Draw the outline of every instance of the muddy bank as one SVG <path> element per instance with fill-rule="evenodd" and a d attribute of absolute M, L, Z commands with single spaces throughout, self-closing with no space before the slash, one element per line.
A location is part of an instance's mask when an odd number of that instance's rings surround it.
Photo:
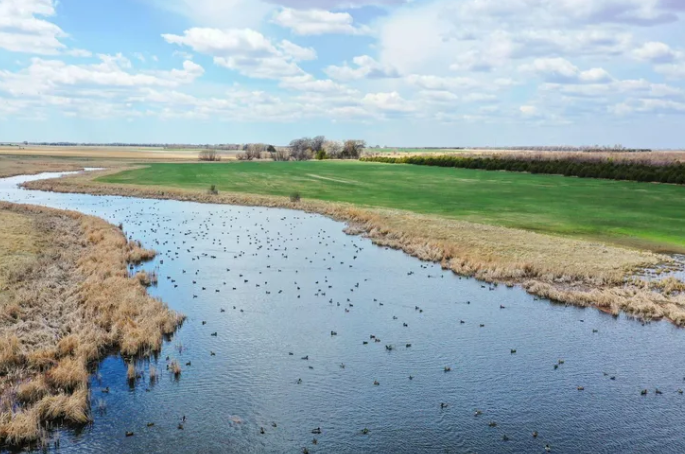
<path fill-rule="evenodd" d="M 147 356 L 160 350 L 164 335 L 173 333 L 184 319 L 160 301 L 149 296 L 140 281 L 129 277 L 128 265 L 154 257 L 155 253 L 127 240 L 121 230 L 100 219 L 73 212 L 0 202 L 0 220 L 3 230 L 0 240 L 0 333 L 0 446 L 38 444 L 46 440 L 45 428 L 52 422 L 79 425 L 89 423 L 89 368 L 106 354 L 115 351 L 128 356 Z"/>
<path fill-rule="evenodd" d="M 679 326 L 685 326 L 685 296 L 678 291 L 667 291 L 670 286 L 656 284 L 635 277 L 637 270 L 672 263 L 673 259 L 665 255 L 606 245 L 601 243 L 547 235 L 521 230 L 479 224 L 394 210 L 371 209 L 347 204 L 307 200 L 292 202 L 289 198 L 230 193 L 212 194 L 202 191 L 150 186 L 103 184 L 94 180 L 99 176 L 120 170 L 112 170 L 57 179 L 27 182 L 25 188 L 68 193 L 81 193 L 242 205 L 287 208 L 320 214 L 348 224 L 347 233 L 365 235 L 379 245 L 395 248 L 421 259 L 441 263 L 444 268 L 466 276 L 472 276 L 487 282 L 521 286 L 531 294 L 567 304 L 596 307 L 612 314 L 623 312 L 642 320 L 668 319 Z"/>

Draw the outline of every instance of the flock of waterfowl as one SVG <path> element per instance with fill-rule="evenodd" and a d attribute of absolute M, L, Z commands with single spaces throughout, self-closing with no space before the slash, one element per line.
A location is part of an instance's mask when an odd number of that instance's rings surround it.
<path fill-rule="evenodd" d="M 381 292 L 384 270 L 370 270 L 363 261 L 370 243 L 357 237 L 342 237 L 323 228 L 305 228 L 312 216 L 294 212 L 260 210 L 253 220 L 248 209 L 237 214 L 229 207 L 187 211 L 180 218 L 159 210 L 159 201 L 139 201 L 113 205 L 105 199 L 90 208 L 117 223 L 122 222 L 126 233 L 133 239 L 145 239 L 144 244 L 160 253 L 152 265 L 159 277 L 159 287 L 150 291 L 164 296 L 172 306 L 189 316 L 187 323 L 202 339 L 184 341 L 196 343 L 188 360 L 181 360 L 185 354 L 183 346 L 176 345 L 174 351 L 160 360 L 168 371 L 174 361 L 186 367 L 175 375 L 181 386 L 193 387 L 193 382 L 182 379 L 202 355 L 214 361 L 226 361 L 222 345 L 233 342 L 225 321 L 240 317 L 241 323 L 248 323 L 270 309 L 270 301 L 284 301 L 297 307 L 308 307 L 313 311 L 325 306 L 327 324 L 321 328 L 331 340 L 347 348 L 363 348 L 368 358 L 365 370 L 374 369 L 368 365 L 379 360 L 378 354 L 403 355 L 402 368 L 412 364 L 412 354 L 416 365 L 403 373 L 407 381 L 424 383 L 439 379 L 441 375 L 456 379 L 463 369 L 457 358 L 445 358 L 443 364 L 431 370 L 421 367 L 431 328 L 421 321 L 435 306 L 426 307 L 420 300 L 401 300 L 401 295 Z M 316 368 L 334 366 L 338 374 L 354 373 L 357 363 L 328 355 L 322 360 L 310 343 L 307 351 L 295 341 L 283 340 L 283 345 L 274 347 L 273 355 L 287 362 L 289 370 L 298 370 L 300 375 L 291 380 L 283 378 L 286 393 L 298 392 L 287 386 L 305 386 L 322 376 L 309 374 Z M 423 418 L 440 417 L 441 413 L 458 412 L 471 415 L 489 430 L 500 431 L 498 438 L 504 443 L 524 437 L 535 440 L 540 451 L 551 452 L 554 438 L 537 427 L 522 428 L 517 432 L 501 431 L 502 423 L 492 417 L 492 404 L 484 408 L 464 407 L 459 399 L 443 399 L 430 404 L 436 411 L 435 416 L 425 414 Z M 433 286 L 434 279 L 451 278 L 434 264 L 419 264 L 404 273 L 404 279 L 413 280 L 420 286 Z M 301 434 L 314 435 L 309 444 L 299 447 L 304 454 L 315 450 L 336 427 L 331 421 L 321 421 L 321 426 L 300 428 Z M 477 319 L 465 317 L 451 320 L 454 330 L 465 327 L 487 332 L 490 322 L 483 316 Z M 265 437 L 280 430 L 286 421 L 254 421 L 253 433 Z M 378 324 L 379 328 L 362 336 L 342 317 L 352 317 L 359 309 L 365 326 Z M 513 340 L 500 354 L 503 362 L 507 356 L 514 361 L 526 351 Z M 477 306 L 479 302 L 446 293 L 445 305 Z M 125 432 L 125 437 L 142 436 L 146 429 L 158 429 L 159 421 L 149 421 L 146 427 L 130 427 Z M 370 389 L 386 387 L 384 371 L 380 368 L 377 375 L 367 377 Z M 357 435 L 369 437 L 384 430 L 361 423 L 355 430 Z M 550 370 L 563 372 L 567 359 L 557 358 L 547 363 Z M 176 417 L 178 431 L 201 421 L 187 421 L 185 414 Z M 506 295 L 507 289 L 479 283 L 480 290 Z M 662 391 L 636 387 L 636 396 L 663 395 Z M 502 300 L 495 307 L 506 314 L 513 304 Z M 602 372 L 611 382 L 620 379 L 619 372 Z M 586 383 L 578 383 L 575 390 L 592 392 Z M 587 327 L 587 335 L 599 335 L 599 328 Z M 374 282 L 375 295 L 368 290 L 370 281 Z M 320 333 L 311 333 L 319 342 L 323 342 Z M 142 372 L 135 381 L 146 381 Z M 411 392 L 422 393 L 418 384 Z M 390 290 L 395 284 L 390 281 L 385 284 Z M 297 321 L 282 320 L 295 326 Z M 154 391 L 153 386 L 146 386 L 146 391 Z M 434 342 L 430 348 L 440 348 Z M 323 387 L 336 385 L 319 383 Z"/>

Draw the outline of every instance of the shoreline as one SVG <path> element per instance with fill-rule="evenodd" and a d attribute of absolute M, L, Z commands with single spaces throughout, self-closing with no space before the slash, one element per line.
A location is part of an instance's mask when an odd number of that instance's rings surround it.
<path fill-rule="evenodd" d="M 53 421 L 67 426 L 79 426 L 91 422 L 89 381 L 92 366 L 112 352 L 128 357 L 147 357 L 161 350 L 164 336 L 173 334 L 185 318 L 169 309 L 165 303 L 150 296 L 137 276 L 129 276 L 129 266 L 154 258 L 156 252 L 143 249 L 139 243 L 128 241 L 120 229 L 99 218 L 75 212 L 0 201 L 0 213 L 11 236 L 4 243 L 13 245 L 23 238 L 26 242 L 14 249 L 0 249 L 6 252 L 6 269 L 1 268 L 0 282 L 3 287 L 0 318 L 3 334 L 0 338 L 0 367 L 4 375 L 0 378 L 0 446 L 5 448 L 44 444 L 47 439 L 46 427 Z M 33 251 L 27 251 L 26 244 L 34 244 Z"/>
<path fill-rule="evenodd" d="M 233 193 L 210 194 L 202 191 L 164 187 L 97 183 L 95 178 L 123 170 L 115 169 L 54 179 L 24 183 L 25 188 L 54 192 L 118 196 L 299 210 L 322 215 L 346 224 L 345 233 L 367 237 L 376 245 L 397 249 L 422 260 L 435 262 L 459 275 L 473 277 L 486 282 L 521 287 L 532 295 L 575 306 L 596 308 L 616 316 L 621 312 L 644 321 L 666 318 L 679 327 L 685 326 L 685 284 L 667 280 L 649 282 L 638 278 L 638 271 L 663 265 L 672 265 L 676 262 L 667 255 L 606 245 L 602 243 L 536 233 L 529 231 L 485 225 L 396 210 L 368 208 L 347 204 L 304 199 L 298 202 L 290 201 L 287 197 L 267 196 Z"/>

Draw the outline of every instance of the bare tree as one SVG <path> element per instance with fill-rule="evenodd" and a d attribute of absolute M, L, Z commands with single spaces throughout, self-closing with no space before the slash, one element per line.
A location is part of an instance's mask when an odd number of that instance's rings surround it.
<path fill-rule="evenodd" d="M 272 153 L 272 159 L 275 161 L 289 161 L 291 158 L 291 152 L 288 148 L 280 147 L 276 148 L 274 153 Z"/>
<path fill-rule="evenodd" d="M 339 159 L 341 156 L 344 144 L 338 141 L 326 141 L 323 145 L 323 149 L 326 153 L 326 156 L 331 159 Z"/>
<path fill-rule="evenodd" d="M 312 152 L 316 153 L 322 150 L 323 150 L 323 146 L 325 142 L 325 137 L 323 136 L 317 136 L 312 139 L 311 140 L 311 144 L 310 142 Z"/>
<path fill-rule="evenodd" d="M 216 151 L 217 150 L 210 149 L 206 149 L 208 150 L 203 150 L 199 153 L 198 158 L 198 160 L 203 161 L 219 161 L 222 159 L 221 158 Z"/>
<path fill-rule="evenodd" d="M 313 140 L 309 138 L 305 137 L 304 138 L 292 140 L 290 144 L 291 152 L 293 159 L 301 161 L 304 160 L 308 160 L 312 158 L 314 152 L 313 149 Z"/>
<path fill-rule="evenodd" d="M 266 146 L 263 144 L 256 143 L 258 144 L 247 144 L 245 151 L 245 157 L 247 160 L 260 159 L 262 155 L 262 153 L 266 150 Z"/>
<path fill-rule="evenodd" d="M 366 142 L 362 140 L 346 140 L 342 152 L 342 158 L 353 159 L 358 159 L 366 146 Z"/>

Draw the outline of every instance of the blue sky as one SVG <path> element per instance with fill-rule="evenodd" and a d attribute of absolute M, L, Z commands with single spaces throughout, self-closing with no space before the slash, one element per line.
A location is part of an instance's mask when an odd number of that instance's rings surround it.
<path fill-rule="evenodd" d="M 661 148 L 685 147 L 685 0 L 121 0 L 0 0 L 0 141 L 164 142 L 223 143 L 265 142 L 283 144 L 298 136 L 323 134 L 332 139 L 361 138 L 373 145 L 406 146 L 447 146 L 561 144 L 609 144 Z"/>

